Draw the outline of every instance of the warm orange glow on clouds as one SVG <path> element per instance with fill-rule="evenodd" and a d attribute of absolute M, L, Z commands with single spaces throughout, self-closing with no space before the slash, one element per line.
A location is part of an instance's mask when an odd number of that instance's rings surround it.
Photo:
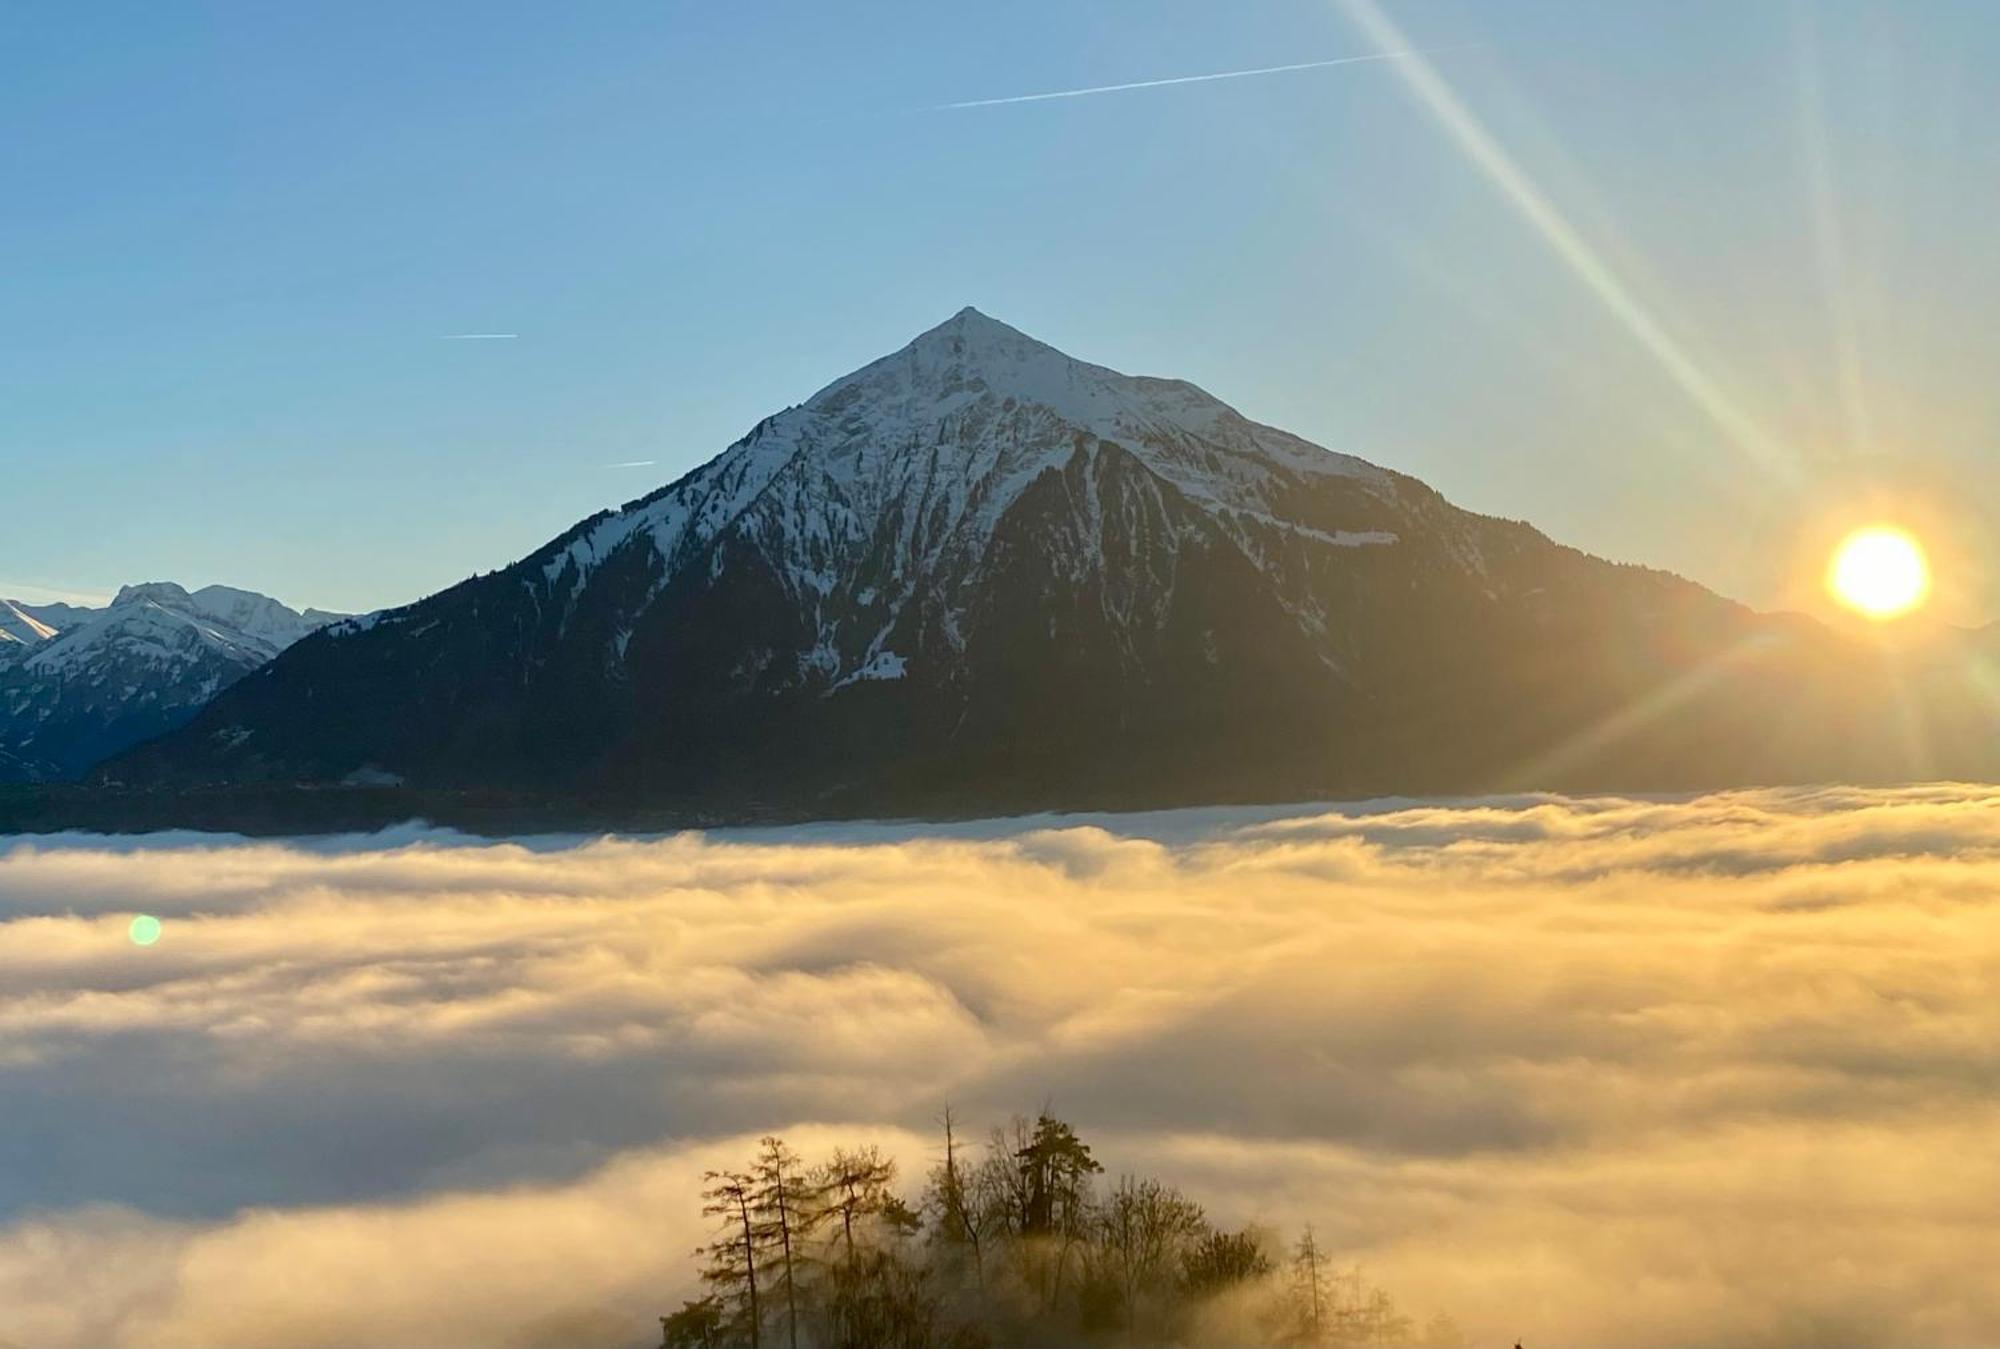
<path fill-rule="evenodd" d="M 942 1102 L 978 1121 L 1049 1101 L 1079 1124 L 1111 1169 L 1155 1170 L 1205 1199 L 1223 1220 L 1305 1221 L 1419 1314 L 1450 1311 L 1476 1341 L 1654 1346 L 1987 1343 L 2000 1334 L 1991 1197 L 2000 1187 L 2000 788 L 1725 793 L 1690 801 L 1521 799 L 1352 813 L 1194 812 L 1063 827 L 837 828 L 705 838 L 490 844 L 417 831 L 344 844 L 0 842 L 0 1141 L 37 1164 L 0 1172 L 0 1338 L 43 1349 L 491 1345 L 522 1349 L 638 1341 L 686 1283 L 699 1174 L 776 1128 L 806 1151 L 873 1138 L 920 1170 Z M 158 915 L 171 938 L 141 950 L 127 936 L 132 913 Z"/>

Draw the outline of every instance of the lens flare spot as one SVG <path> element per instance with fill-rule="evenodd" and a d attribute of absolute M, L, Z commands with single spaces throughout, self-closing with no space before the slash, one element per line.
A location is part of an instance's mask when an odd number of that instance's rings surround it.
<path fill-rule="evenodd" d="M 1825 584 L 1836 601 L 1871 619 L 1886 620 L 1906 614 L 1922 604 L 1930 591 L 1931 573 L 1923 548 L 1909 532 L 1892 526 L 1876 525 L 1853 531 L 1836 547 L 1829 566 Z"/>
<path fill-rule="evenodd" d="M 128 927 L 128 935 L 131 942 L 138 947 L 150 947 L 160 939 L 164 927 L 157 917 L 145 914 L 134 916 Z"/>

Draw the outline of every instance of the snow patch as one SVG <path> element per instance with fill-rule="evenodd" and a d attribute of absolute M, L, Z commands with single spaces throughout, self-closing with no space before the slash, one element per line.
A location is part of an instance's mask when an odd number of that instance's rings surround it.
<path fill-rule="evenodd" d="M 831 691 L 840 689 L 861 681 L 887 681 L 900 680 L 906 675 L 907 659 L 892 651 L 883 650 L 875 653 L 864 664 L 835 683 Z"/>

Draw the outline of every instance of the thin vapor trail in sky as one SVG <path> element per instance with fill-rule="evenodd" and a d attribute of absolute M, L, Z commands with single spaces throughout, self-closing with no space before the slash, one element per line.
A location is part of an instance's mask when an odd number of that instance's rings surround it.
<path fill-rule="evenodd" d="M 1156 79 L 1049 92 L 947 103 L 933 106 L 932 111 L 953 110 L 1006 105 L 1082 97 L 1142 89 L 1235 79 L 1398 59 L 1413 53 L 1402 51 L 1386 51 L 1353 56 L 1259 68 Z"/>
<path fill-rule="evenodd" d="M 624 469 L 655 466 L 657 462 L 656 460 L 638 460 L 636 461 L 623 461 L 610 464 L 606 466 L 615 469 Z"/>
<path fill-rule="evenodd" d="M 458 333 L 441 335 L 440 340 L 469 341 L 500 340 L 513 340 L 520 336 L 516 333 Z"/>

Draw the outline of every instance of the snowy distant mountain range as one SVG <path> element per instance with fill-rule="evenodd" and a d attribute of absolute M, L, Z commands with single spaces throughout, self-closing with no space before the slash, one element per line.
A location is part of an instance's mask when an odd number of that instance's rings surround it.
<path fill-rule="evenodd" d="M 24 602 L 0 598 L 0 660 L 19 654 L 54 637 L 61 628 L 76 623 L 91 610 L 84 607 L 65 604 L 29 605 Z"/>
<path fill-rule="evenodd" d="M 126 587 L 104 608 L 0 600 L 0 782 L 77 778 L 101 760 L 180 725 L 217 694 L 312 631 L 346 616 L 309 610 L 301 614 L 261 594 L 215 585 L 191 593 L 178 585 L 158 582 Z"/>
<path fill-rule="evenodd" d="M 1124 375 L 1074 359 L 971 309 L 761 424 L 711 462 L 649 496 L 586 520 L 520 562 L 402 609 L 332 626 L 226 690 L 187 727 L 103 768 L 100 782 L 133 786 L 386 782 L 696 805 L 712 813 L 943 812 L 1547 786 L 1668 787 L 1912 775 L 1905 730 L 1880 713 L 1934 675 L 1888 669 L 1877 654 L 1798 617 L 1759 615 L 1674 576 L 1588 557 L 1520 524 L 1461 511 L 1421 482 L 1253 422 L 1189 383 Z M 1933 700 L 1940 744 L 1987 744 L 1983 716 L 1949 688 Z"/>

